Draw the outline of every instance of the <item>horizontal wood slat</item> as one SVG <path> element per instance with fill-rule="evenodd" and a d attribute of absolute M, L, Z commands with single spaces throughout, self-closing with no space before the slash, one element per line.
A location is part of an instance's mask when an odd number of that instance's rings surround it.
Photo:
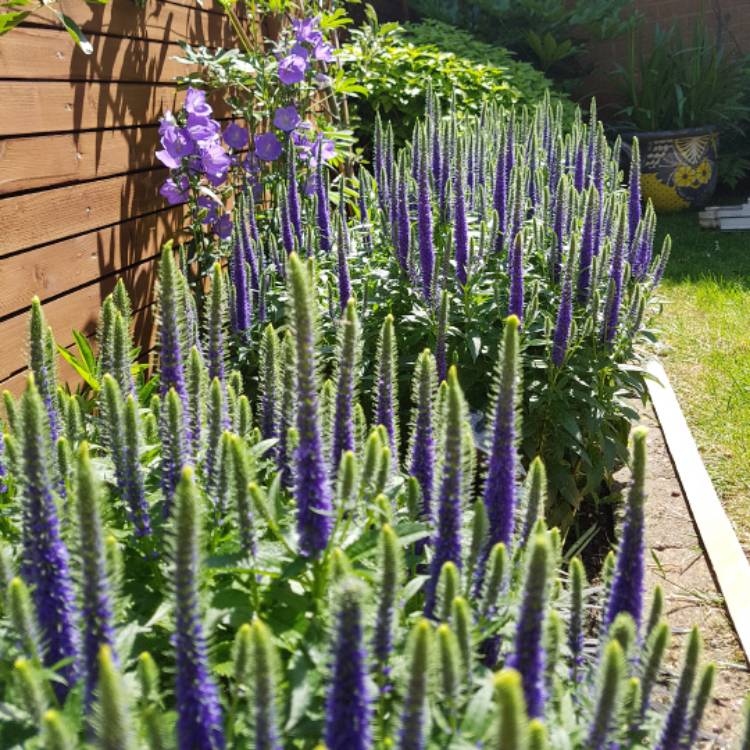
<path fill-rule="evenodd" d="M 0 135 L 20 135 L 127 127 L 155 123 L 165 110 L 178 108 L 184 98 L 184 91 L 178 91 L 173 85 L 141 83 L 50 82 L 0 81 L 0 101 L 13 103 L 0 120 Z M 215 115 L 221 117 L 230 113 L 217 94 L 208 99 L 215 105 Z"/>
<path fill-rule="evenodd" d="M 102 178 L 131 171 L 155 167 L 158 163 L 154 155 L 159 141 L 158 127 L 153 126 L 49 136 L 10 138 L 0 142 L 0 195 L 52 186 L 57 184 Z"/>
<path fill-rule="evenodd" d="M 160 41 L 189 41 L 192 45 L 226 46 L 232 42 L 233 37 L 228 23 L 222 15 L 200 9 L 197 2 L 188 7 L 159 0 L 149 0 L 144 8 L 139 8 L 129 0 L 115 0 L 105 5 L 90 4 L 82 0 L 66 0 L 65 11 L 86 33 L 106 32 L 114 36 L 144 38 Z M 42 9 L 34 11 L 27 22 L 48 26 L 59 26 L 59 21 L 48 11 Z"/>
<path fill-rule="evenodd" d="M 0 226 L 4 227 L 0 240 L 0 257 L 21 250 L 90 231 L 162 209 L 167 202 L 157 193 L 169 171 L 160 168 L 36 193 L 29 193 L 4 199 L 0 203 Z"/>
<path fill-rule="evenodd" d="M 123 278 L 132 299 L 145 306 L 155 298 L 156 262 L 154 258 L 118 274 L 114 274 L 68 295 L 58 298 L 44 305 L 44 311 L 48 324 L 52 327 L 57 343 L 65 347 L 73 343 L 72 329 L 79 330 L 87 334 L 95 330 L 101 302 L 112 290 L 118 278 Z M 21 314 L 0 323 L 0 380 L 5 379 L 26 362 L 28 347 L 28 315 Z"/>
<path fill-rule="evenodd" d="M 20 27 L 4 37 L 0 47 L 0 78 L 50 80 L 160 82 L 170 82 L 193 71 L 194 67 L 179 62 L 173 58 L 182 54 L 181 46 L 164 42 L 91 35 L 89 39 L 93 46 L 93 54 L 86 56 L 72 41 L 65 29 Z"/>
<path fill-rule="evenodd" d="M 101 277 L 117 272 L 142 260 L 153 258 L 159 253 L 162 241 L 167 237 L 174 236 L 181 225 L 183 212 L 182 207 L 175 207 L 72 238 L 43 246 L 30 252 L 13 255 L 0 260 L 0 289 L 4 290 L 0 298 L 0 318 L 27 309 L 35 294 L 43 301 L 92 282 Z"/>
<path fill-rule="evenodd" d="M 155 356 L 154 349 L 156 331 L 155 322 L 156 311 L 155 306 L 152 302 L 146 307 L 134 313 L 133 342 L 142 349 L 138 360 L 145 362 L 150 361 Z M 0 382 L 0 394 L 7 389 L 16 399 L 22 394 L 26 387 L 29 370 L 25 369 Z M 58 375 L 60 383 L 67 383 L 73 392 L 77 385 L 83 382 L 77 372 L 62 357 L 58 356 Z M 76 354 L 77 347 L 73 344 L 63 347 Z M 95 335 L 93 331 L 88 337 L 93 346 L 95 342 Z M 5 412 L 0 402 L 0 411 Z"/>

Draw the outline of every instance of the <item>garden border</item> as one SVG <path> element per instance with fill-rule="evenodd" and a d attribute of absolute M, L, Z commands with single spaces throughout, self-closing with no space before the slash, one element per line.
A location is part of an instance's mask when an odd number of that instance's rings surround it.
<path fill-rule="evenodd" d="M 659 359 L 652 359 L 646 365 L 646 370 L 652 377 L 647 380 L 649 394 L 667 446 L 677 477 L 684 494 L 700 539 L 724 600 L 728 612 L 746 659 L 750 664 L 750 600 L 746 594 L 750 589 L 750 565 L 731 523 L 722 506 L 665 370 Z"/>

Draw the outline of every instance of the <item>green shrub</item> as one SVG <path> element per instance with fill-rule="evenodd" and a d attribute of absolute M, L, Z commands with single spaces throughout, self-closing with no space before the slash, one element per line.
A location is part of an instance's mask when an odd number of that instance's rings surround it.
<path fill-rule="evenodd" d="M 348 74 L 367 91 L 355 100 L 354 123 L 360 142 L 367 144 L 371 141 L 376 112 L 391 120 L 397 144 L 410 138 L 415 121 L 424 113 L 428 80 L 436 95 L 445 101 L 454 96 L 462 112 L 478 115 L 485 100 L 504 106 L 532 104 L 541 100 L 551 85 L 547 78 L 528 64 L 515 61 L 507 50 L 477 42 L 471 35 L 437 22 L 412 25 L 406 30 L 395 23 L 379 24 L 371 13 L 368 24 L 352 32 L 349 43 L 344 47 L 342 60 L 347 67 Z"/>

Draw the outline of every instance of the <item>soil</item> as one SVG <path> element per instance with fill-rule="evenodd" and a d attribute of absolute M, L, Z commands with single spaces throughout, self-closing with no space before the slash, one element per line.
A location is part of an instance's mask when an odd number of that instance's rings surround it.
<path fill-rule="evenodd" d="M 688 633 L 694 625 L 699 625 L 704 643 L 704 661 L 714 661 L 717 667 L 713 696 L 704 716 L 701 741 L 698 747 L 712 750 L 736 748 L 743 729 L 742 706 L 745 697 L 750 691 L 750 671 L 724 606 L 723 601 L 702 548 L 685 498 L 676 475 L 659 425 L 652 410 L 643 409 L 641 423 L 648 428 L 648 497 L 646 505 L 647 588 L 650 593 L 658 583 L 665 590 L 666 614 L 673 631 L 672 643 L 665 667 L 676 675 L 680 667 Z M 627 470 L 618 478 L 627 479 Z"/>

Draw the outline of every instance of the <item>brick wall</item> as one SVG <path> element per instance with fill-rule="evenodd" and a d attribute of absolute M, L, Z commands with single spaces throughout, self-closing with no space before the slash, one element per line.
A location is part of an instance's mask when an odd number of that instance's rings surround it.
<path fill-rule="evenodd" d="M 738 54 L 750 54 L 750 0 L 635 0 L 634 6 L 645 18 L 638 31 L 644 40 L 652 39 L 654 26 L 658 25 L 665 30 L 676 24 L 683 30 L 683 38 L 688 39 L 695 23 L 703 18 L 710 29 L 715 32 L 728 48 Z M 629 38 L 600 42 L 591 42 L 588 62 L 594 70 L 582 83 L 577 93 L 584 100 L 594 95 L 604 113 L 613 113 L 619 106 L 619 96 L 611 73 L 616 65 L 626 65 L 628 58 Z"/>

